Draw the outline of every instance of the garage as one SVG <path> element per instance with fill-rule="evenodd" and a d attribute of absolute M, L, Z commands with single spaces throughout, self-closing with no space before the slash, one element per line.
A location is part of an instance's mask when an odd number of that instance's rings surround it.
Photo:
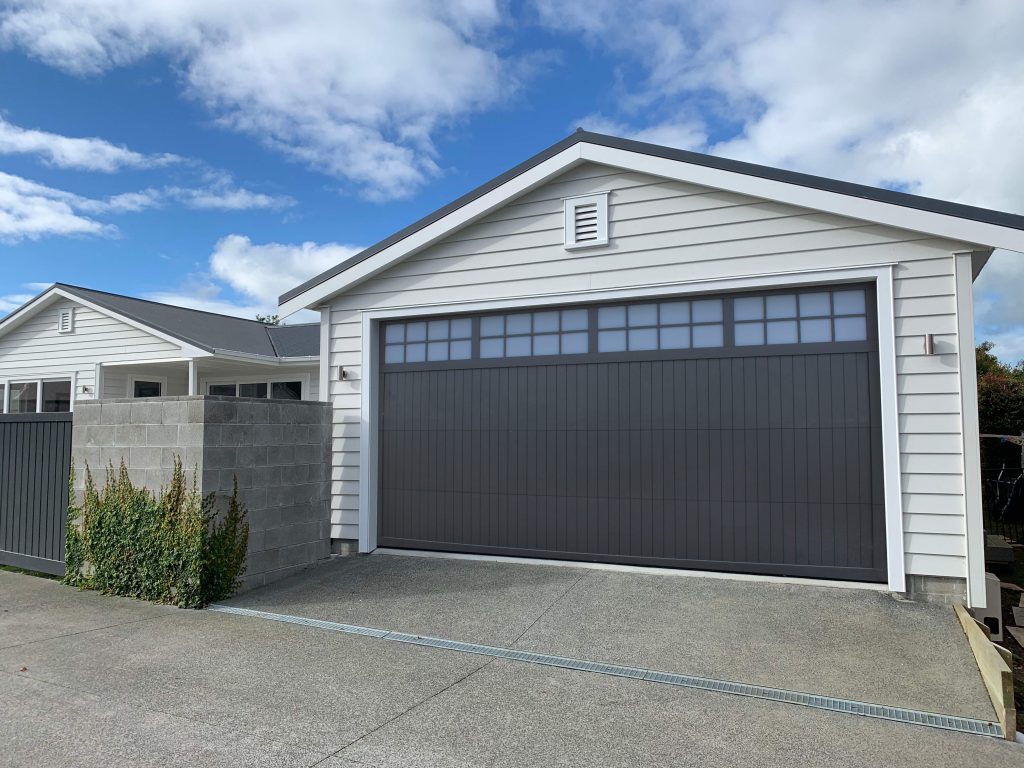
<path fill-rule="evenodd" d="M 384 322 L 379 329 L 380 392 L 378 544 L 387 547 L 879 582 L 887 580 L 875 295 L 871 283 L 726 294 L 692 295 L 475 314 L 442 314 Z"/>

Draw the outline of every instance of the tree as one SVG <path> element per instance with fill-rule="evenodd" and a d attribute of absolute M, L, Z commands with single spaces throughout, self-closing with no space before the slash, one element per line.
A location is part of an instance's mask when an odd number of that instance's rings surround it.
<path fill-rule="evenodd" d="M 280 325 L 281 321 L 279 314 L 266 315 L 258 314 L 255 317 L 256 321 L 262 323 L 270 325 Z"/>
<path fill-rule="evenodd" d="M 979 423 L 981 433 L 993 434 L 1018 435 L 1024 432 L 1024 365 L 1009 366 L 1001 362 L 990 351 L 995 347 L 992 342 L 984 341 L 976 347 L 976 363 L 977 367 Z"/>

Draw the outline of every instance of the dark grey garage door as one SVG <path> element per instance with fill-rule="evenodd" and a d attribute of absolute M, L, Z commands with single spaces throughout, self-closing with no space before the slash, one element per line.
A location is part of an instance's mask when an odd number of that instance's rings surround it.
<path fill-rule="evenodd" d="M 383 546 L 876 581 L 886 579 L 874 293 L 868 285 L 823 288 L 404 321 L 383 326 L 381 337 L 382 373 L 380 448 L 379 545 Z"/>

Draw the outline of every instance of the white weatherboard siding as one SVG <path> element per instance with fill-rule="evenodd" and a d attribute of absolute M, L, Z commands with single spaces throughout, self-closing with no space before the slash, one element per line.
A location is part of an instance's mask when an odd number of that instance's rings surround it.
<path fill-rule="evenodd" d="M 971 249 L 963 244 L 829 214 L 593 164 L 583 164 L 335 298 L 326 310 L 330 322 L 327 379 L 335 407 L 333 444 L 332 537 L 358 538 L 360 419 L 361 311 L 594 291 L 617 288 L 894 263 L 894 302 L 906 573 L 962 577 L 967 574 L 954 252 Z M 609 190 L 609 245 L 569 252 L 563 246 L 563 198 Z M 936 334 L 936 355 L 925 356 L 922 335 Z M 344 366 L 348 378 L 340 380 L 338 366 Z"/>
<path fill-rule="evenodd" d="M 140 360 L 176 358 L 182 355 L 182 348 L 114 318 L 68 299 L 60 299 L 0 337 L 0 380 L 21 380 L 70 378 L 74 373 L 78 392 L 74 399 L 96 399 L 95 372 L 97 363 L 135 362 Z M 60 335 L 57 331 L 57 319 L 61 310 L 74 307 L 74 333 Z M 88 388 L 88 394 L 82 394 L 82 387 Z"/>

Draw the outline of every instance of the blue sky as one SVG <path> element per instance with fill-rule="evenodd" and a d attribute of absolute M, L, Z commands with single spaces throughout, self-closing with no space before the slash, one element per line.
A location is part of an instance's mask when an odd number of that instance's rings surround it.
<path fill-rule="evenodd" d="M 289 0 L 151 2 L 147 0 L 56 0 L 6 3 L 0 12 L 0 313 L 10 310 L 44 283 L 59 281 L 245 315 L 272 310 L 274 295 L 458 196 L 566 135 L 574 126 L 1024 213 L 1024 145 L 1018 140 L 1024 118 L 1024 5 L 1016 0 L 882 2 L 875 0 L 692 3 L 664 0 L 625 4 L 611 0 L 526 2 L 381 0 L 374 3 L 311 0 L 297 9 Z M 979 335 L 995 339 L 1005 358 L 1024 358 L 1024 256 L 998 252 L 977 289 Z"/>

